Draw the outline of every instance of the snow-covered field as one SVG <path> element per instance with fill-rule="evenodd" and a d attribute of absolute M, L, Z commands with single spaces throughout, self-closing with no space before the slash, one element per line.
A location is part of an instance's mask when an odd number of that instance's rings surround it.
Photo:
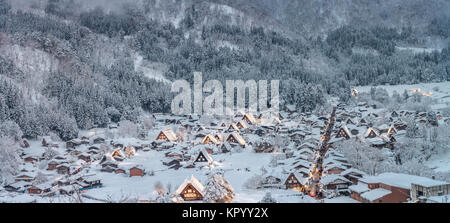
<path fill-rule="evenodd" d="M 198 168 L 189 169 L 181 168 L 177 170 L 168 169 L 161 161 L 164 157 L 164 153 L 154 151 L 140 152 L 133 157 L 121 163 L 119 167 L 124 167 L 137 164 L 142 164 L 146 170 L 154 170 L 155 176 L 136 177 L 132 177 L 122 174 L 96 172 L 97 176 L 103 180 L 104 187 L 102 188 L 89 191 L 85 194 L 105 200 L 108 195 L 114 198 L 119 198 L 123 195 L 129 195 L 133 197 L 137 197 L 141 200 L 148 200 L 153 192 L 155 183 L 159 181 L 165 186 L 171 184 L 172 190 L 176 190 L 178 186 L 182 184 L 185 179 L 193 176 L 201 182 L 205 182 L 207 179 L 206 173 L 211 171 L 207 169 L 196 169 Z M 249 151 L 245 151 L 241 153 L 215 155 L 214 159 L 219 162 L 223 159 L 222 167 L 225 172 L 225 177 L 233 186 L 236 193 L 235 202 L 257 202 L 264 196 L 264 192 L 260 191 L 256 192 L 247 190 L 242 186 L 246 180 L 255 174 L 260 173 L 259 168 L 264 165 L 267 165 L 270 161 L 272 154 L 256 154 Z M 247 173 L 246 168 L 251 171 Z"/>
<path fill-rule="evenodd" d="M 450 82 L 446 82 L 434 83 L 425 83 L 410 85 L 391 85 L 375 86 L 386 89 L 390 96 L 392 96 L 393 92 L 396 91 L 401 94 L 406 90 L 409 94 L 414 93 L 419 93 L 423 95 L 432 99 L 433 103 L 430 105 L 431 109 L 439 111 L 450 108 Z M 450 151 L 444 152 L 433 156 L 425 163 L 428 167 L 432 168 L 438 172 L 446 172 L 450 171 Z M 355 87 L 360 93 L 363 92 L 369 93 L 372 86 L 365 86 L 361 87 Z"/>

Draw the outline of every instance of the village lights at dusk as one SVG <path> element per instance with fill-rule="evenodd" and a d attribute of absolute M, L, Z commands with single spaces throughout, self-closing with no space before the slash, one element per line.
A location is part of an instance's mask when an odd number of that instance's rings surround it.
<path fill-rule="evenodd" d="M 410 216 L 444 216 L 445 212 L 429 214 L 424 203 L 446 204 L 450 197 L 450 0 L 340 0 L 88 0 L 0 0 L 0 207 L 0 211 L 13 214 L 5 206 L 16 206 L 34 221 L 44 213 L 35 204 L 51 204 L 48 220 L 61 220 L 75 216 L 101 217 L 113 217 L 115 221 L 130 222 L 137 218 L 182 223 L 227 222 L 282 223 L 282 217 L 292 217 L 292 221 L 301 221 L 304 212 L 325 222 L 333 222 L 345 215 L 351 208 L 340 203 L 358 204 L 357 209 L 376 208 L 377 217 L 398 216 L 403 223 Z M 108 208 L 104 215 L 94 208 L 69 208 L 67 214 L 53 208 L 63 208 L 63 203 L 93 203 L 104 206 L 121 203 L 120 213 Z M 403 214 L 384 203 L 394 203 L 408 210 Z M 31 203 L 36 215 L 22 208 L 18 203 Z M 12 217 L 27 221 L 17 214 Z M 65 215 L 58 218 L 53 212 Z"/>

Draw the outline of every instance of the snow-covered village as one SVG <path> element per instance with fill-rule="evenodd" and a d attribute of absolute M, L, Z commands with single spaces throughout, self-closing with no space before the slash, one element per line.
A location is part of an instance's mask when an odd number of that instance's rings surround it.
<path fill-rule="evenodd" d="M 351 104 L 340 103 L 319 113 L 299 113 L 292 105 L 277 115 L 244 113 L 238 112 L 231 117 L 221 119 L 195 115 L 177 116 L 161 114 L 152 114 L 139 125 L 126 121 L 109 124 L 108 128 L 94 128 L 80 133 L 78 138 L 64 142 L 54 135 L 40 137 L 36 140 L 23 140 L 20 145 L 18 172 L 11 183 L 3 186 L 0 196 L 1 202 L 140 202 L 144 203 L 201 202 L 238 202 L 253 203 L 258 202 L 309 203 L 322 202 L 353 203 L 448 202 L 450 183 L 446 181 L 450 168 L 450 154 L 448 144 L 450 117 L 443 114 L 439 109 L 422 112 L 405 109 L 388 109 L 375 100 L 364 100 L 374 93 L 376 97 L 386 91 L 380 87 L 364 92 L 353 89 L 354 99 Z M 410 88 L 403 96 L 390 97 L 388 93 L 383 100 L 417 100 L 413 97 L 422 98 L 422 103 L 440 107 L 447 104 L 449 82 L 434 88 L 439 98 L 428 99 L 425 93 Z M 417 162 L 423 159 L 423 166 Z"/>
<path fill-rule="evenodd" d="M 0 203 L 151 203 L 182 203 L 188 206 L 223 203 L 259 205 L 297 203 L 366 203 L 450 203 L 450 0 L 364 0 L 89 0 L 0 0 Z"/>

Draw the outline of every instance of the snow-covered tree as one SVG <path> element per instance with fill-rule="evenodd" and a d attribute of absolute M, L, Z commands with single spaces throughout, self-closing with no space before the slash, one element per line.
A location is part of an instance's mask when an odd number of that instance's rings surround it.
<path fill-rule="evenodd" d="M 59 152 L 57 150 L 50 148 L 46 148 L 44 153 L 43 154 L 44 159 L 46 160 L 50 160 L 59 155 Z"/>
<path fill-rule="evenodd" d="M 155 182 L 154 187 L 154 191 L 158 194 L 160 195 L 165 194 L 165 189 L 163 185 L 160 181 L 156 181 L 158 182 Z"/>
<path fill-rule="evenodd" d="M 13 177 L 16 173 L 17 175 L 18 168 L 20 164 L 19 150 L 19 146 L 13 139 L 5 137 L 1 137 L 0 140 L 0 184 L 5 183 L 10 183 L 13 181 Z"/>
<path fill-rule="evenodd" d="M 166 189 L 164 186 L 160 181 L 156 181 L 154 185 L 154 194 L 156 194 L 155 202 L 158 203 L 172 203 L 176 201 L 176 195 L 172 194 L 171 191 L 172 188 L 170 183 L 166 185 Z"/>
<path fill-rule="evenodd" d="M 224 179 L 224 176 L 220 173 L 210 174 L 207 184 L 205 186 L 205 191 L 204 200 L 208 202 L 217 203 L 230 203 L 235 195 L 234 190 L 230 183 Z"/>
<path fill-rule="evenodd" d="M 243 186 L 244 188 L 249 189 L 257 189 L 261 187 L 264 181 L 264 178 L 260 175 L 255 175 L 246 180 Z"/>
<path fill-rule="evenodd" d="M 0 0 L 0 15 L 8 13 L 11 9 L 11 5 L 9 1 L 10 0 Z"/>
<path fill-rule="evenodd" d="M 177 133 L 176 132 L 177 140 L 180 142 L 185 142 L 186 138 L 185 137 L 187 133 L 187 131 L 185 127 L 181 126 L 180 128 L 179 126 Z"/>
<path fill-rule="evenodd" d="M 391 154 L 387 154 L 379 149 L 375 148 L 363 143 L 356 139 L 338 143 L 337 142 L 336 146 L 339 151 L 343 153 L 348 160 L 355 168 L 363 171 L 369 174 L 374 175 L 383 172 L 383 168 L 390 162 L 390 156 L 394 156 Z"/>
<path fill-rule="evenodd" d="M 136 152 L 135 148 L 131 146 L 127 146 L 124 150 L 125 154 L 126 157 L 130 157 L 135 155 L 136 153 Z"/>
<path fill-rule="evenodd" d="M 47 182 L 48 180 L 47 176 L 40 171 L 36 174 L 36 176 L 34 182 L 34 183 L 39 184 L 41 184 Z"/>
<path fill-rule="evenodd" d="M 130 121 L 126 120 L 119 122 L 119 124 L 118 133 L 120 137 L 137 137 L 138 135 L 138 126 L 134 123 Z"/>
<path fill-rule="evenodd" d="M 420 133 L 419 132 L 419 128 L 414 118 L 409 118 L 411 119 L 408 119 L 407 123 L 406 136 L 410 138 L 414 138 L 419 137 Z"/>
<path fill-rule="evenodd" d="M 265 196 L 262 199 L 259 203 L 277 203 L 276 199 L 273 198 L 270 192 L 266 192 Z"/>

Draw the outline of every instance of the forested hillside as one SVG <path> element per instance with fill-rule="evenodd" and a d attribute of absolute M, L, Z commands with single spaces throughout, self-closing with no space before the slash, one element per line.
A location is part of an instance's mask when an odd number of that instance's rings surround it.
<path fill-rule="evenodd" d="M 356 85 L 389 84 L 406 84 L 448 80 L 450 76 L 450 14 L 443 13 L 450 8 L 447 1 L 409 1 L 394 13 L 383 14 L 381 9 L 402 3 L 396 0 L 384 1 L 361 1 L 356 5 L 349 1 L 339 7 L 330 1 L 320 1 L 302 6 L 292 1 L 202 1 L 186 0 L 160 1 L 154 0 L 120 1 L 92 1 L 88 4 L 79 0 L 18 1 L 0 0 L 0 106 L 0 121 L 21 130 L 24 136 L 30 138 L 54 132 L 64 139 L 76 137 L 78 130 L 105 125 L 111 121 L 129 120 L 137 123 L 142 112 L 170 112 L 170 81 L 178 79 L 192 80 L 194 70 L 202 72 L 204 79 L 280 79 L 282 106 L 293 103 L 301 111 L 311 111 L 323 105 L 325 95 L 336 96 L 345 101 L 350 97 L 350 87 Z M 414 10 L 421 4 L 426 4 L 425 19 L 421 20 L 410 14 L 407 9 Z M 143 57 L 145 69 L 138 69 L 136 59 Z M 310 10 L 324 16 L 310 16 L 302 12 Z M 156 74 L 165 76 L 166 83 L 153 78 Z M 360 12 L 369 12 L 366 19 Z M 408 18 L 410 22 L 398 22 Z M 4 136 L 12 133 L 0 132 Z"/>

